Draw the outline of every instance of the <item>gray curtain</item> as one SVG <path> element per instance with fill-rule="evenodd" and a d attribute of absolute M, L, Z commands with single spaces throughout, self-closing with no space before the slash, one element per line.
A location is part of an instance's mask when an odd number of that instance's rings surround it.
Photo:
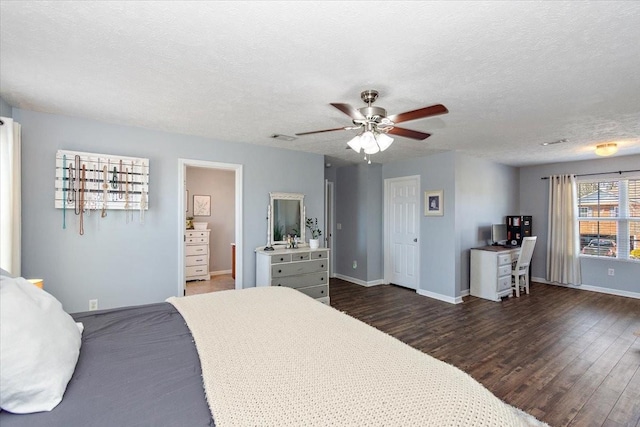
<path fill-rule="evenodd" d="M 547 264 L 546 279 L 551 282 L 563 284 L 581 285 L 579 225 L 578 220 L 577 185 L 575 175 L 549 176 L 549 201 L 547 251 Z"/>

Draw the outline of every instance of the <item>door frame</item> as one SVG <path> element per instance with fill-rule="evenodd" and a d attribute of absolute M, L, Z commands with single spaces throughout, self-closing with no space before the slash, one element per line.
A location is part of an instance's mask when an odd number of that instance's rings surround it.
<path fill-rule="evenodd" d="M 178 248 L 178 296 L 183 296 L 186 287 L 185 276 L 184 233 L 186 218 L 185 193 L 186 181 L 186 170 L 188 166 L 212 169 L 230 170 L 235 172 L 235 233 L 236 255 L 236 268 L 235 289 L 243 289 L 243 228 L 242 224 L 243 212 L 242 210 L 243 206 L 243 166 L 239 164 L 225 163 L 209 161 L 178 158 L 178 193 L 177 202 L 179 224 L 177 236 Z"/>
<path fill-rule="evenodd" d="M 335 234 L 333 231 L 335 227 L 335 187 L 334 182 L 325 179 L 325 234 L 326 232 L 325 238 L 328 243 L 328 247 L 330 248 L 329 263 L 329 277 L 335 277 L 335 271 L 334 267 L 335 259 Z"/>
<path fill-rule="evenodd" d="M 393 182 L 404 180 L 413 180 L 416 182 L 418 202 L 417 229 L 417 235 L 421 236 L 420 232 L 421 218 L 421 200 L 420 185 L 421 175 L 406 176 L 384 179 L 384 203 L 383 216 L 384 232 L 383 239 L 384 237 L 383 276 L 384 284 L 391 284 L 391 273 L 392 269 L 391 262 L 391 233 L 390 220 L 391 198 L 390 189 Z M 420 289 L 421 251 L 421 246 L 422 242 L 419 236 L 417 248 L 416 266 L 416 292 Z"/>

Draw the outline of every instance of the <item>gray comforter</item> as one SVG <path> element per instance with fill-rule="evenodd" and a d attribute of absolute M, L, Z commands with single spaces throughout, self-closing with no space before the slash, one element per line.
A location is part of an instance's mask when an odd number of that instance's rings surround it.
<path fill-rule="evenodd" d="M 160 303 L 135 307 L 74 314 L 74 319 L 84 324 L 80 355 L 73 377 L 69 383 L 62 402 L 50 412 L 20 415 L 0 411 L 0 427 L 40 426 L 63 427 L 87 426 L 105 427 L 148 426 L 214 426 L 213 420 L 204 395 L 200 363 L 191 334 L 182 317 L 170 303 Z"/>

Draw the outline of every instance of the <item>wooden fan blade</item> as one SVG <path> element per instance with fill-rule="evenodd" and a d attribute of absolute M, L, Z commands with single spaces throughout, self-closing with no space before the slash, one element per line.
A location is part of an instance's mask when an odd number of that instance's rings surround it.
<path fill-rule="evenodd" d="M 357 119 L 361 120 L 365 119 L 364 115 L 358 110 L 348 104 L 334 103 L 329 104 L 331 105 L 338 109 L 353 119 Z"/>
<path fill-rule="evenodd" d="M 430 134 L 417 131 L 398 127 L 394 127 L 394 128 L 388 131 L 387 133 L 395 135 L 409 138 L 419 140 L 424 140 L 431 136 Z"/>
<path fill-rule="evenodd" d="M 395 115 L 389 116 L 388 119 L 395 123 L 399 123 L 414 120 L 428 117 L 436 115 L 448 113 L 448 109 L 444 105 L 440 104 L 436 104 L 431 106 Z"/>
<path fill-rule="evenodd" d="M 328 132 L 336 131 L 341 130 L 345 130 L 349 128 L 347 127 L 341 127 L 339 128 L 328 129 L 322 130 L 314 131 L 299 133 L 295 133 L 296 136 L 300 136 L 312 134 Z"/>

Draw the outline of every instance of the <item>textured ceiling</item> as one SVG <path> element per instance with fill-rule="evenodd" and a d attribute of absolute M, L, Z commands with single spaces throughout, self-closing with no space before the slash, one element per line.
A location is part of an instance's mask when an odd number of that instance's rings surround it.
<path fill-rule="evenodd" d="M 205 136 L 219 140 L 276 146 L 324 154 L 336 163 L 361 161 L 360 156 L 344 147 L 355 131 L 342 131 L 302 137 L 292 142 L 272 140 L 269 136 L 351 125 L 349 118 L 329 105 L 332 101 L 361 107 L 360 91 L 374 88 L 381 93 L 376 104 L 394 114 L 438 103 L 448 106 L 450 114 L 405 123 L 401 126 L 433 134 L 423 142 L 398 137 L 388 151 L 374 156 L 374 162 L 386 162 L 453 150 L 515 166 L 594 158 L 593 150 L 597 142 L 619 141 L 619 155 L 640 154 L 640 1 L 582 2 L 486 2 L 370 2 L 206 2 L 134 1 L 36 2 L 0 1 L 0 95 L 14 107 L 179 133 Z M 566 139 L 566 143 L 543 147 L 540 143 Z"/>

